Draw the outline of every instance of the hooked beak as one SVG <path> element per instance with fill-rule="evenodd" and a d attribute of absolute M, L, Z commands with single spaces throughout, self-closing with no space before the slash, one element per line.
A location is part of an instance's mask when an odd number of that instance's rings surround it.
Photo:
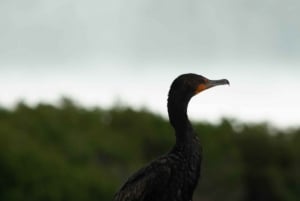
<path fill-rule="evenodd" d="M 215 86 L 222 85 L 230 85 L 229 81 L 226 79 L 215 80 L 211 80 L 207 79 L 205 84 L 203 83 L 199 85 L 198 86 L 195 92 L 195 94 L 199 93 L 200 92 Z"/>
<path fill-rule="evenodd" d="M 216 86 L 221 85 L 230 85 L 229 81 L 226 79 L 221 79 L 219 80 L 207 80 L 207 83 L 204 85 L 206 85 L 206 89 Z"/>

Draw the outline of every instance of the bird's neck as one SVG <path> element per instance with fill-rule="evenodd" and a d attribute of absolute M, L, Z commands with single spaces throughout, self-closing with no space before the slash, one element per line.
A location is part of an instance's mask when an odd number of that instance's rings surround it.
<path fill-rule="evenodd" d="M 175 131 L 176 137 L 176 146 L 181 146 L 188 145 L 195 138 L 192 126 L 188 118 L 187 113 L 187 107 L 190 99 L 183 100 L 183 99 L 173 97 L 171 93 L 169 96 L 168 103 L 168 108 L 169 120 Z"/>

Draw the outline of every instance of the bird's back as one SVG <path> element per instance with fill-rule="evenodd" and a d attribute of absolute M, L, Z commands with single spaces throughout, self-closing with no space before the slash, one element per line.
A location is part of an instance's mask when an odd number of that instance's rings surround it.
<path fill-rule="evenodd" d="M 156 198 L 162 195 L 163 192 L 167 185 L 169 178 L 171 174 L 171 168 L 167 165 L 167 161 L 163 156 L 151 163 L 147 166 L 141 169 L 131 176 L 127 181 L 116 194 L 113 201 L 150 201 L 157 200 Z"/>
<path fill-rule="evenodd" d="M 190 168 L 190 164 L 184 157 L 177 153 L 172 153 L 172 152 L 168 154 L 159 158 L 140 170 L 130 177 L 117 193 L 114 198 L 114 201 L 187 201 L 191 200 L 193 192 L 196 186 L 199 175 L 200 169 L 200 161 L 194 161 L 195 165 L 195 168 Z"/>

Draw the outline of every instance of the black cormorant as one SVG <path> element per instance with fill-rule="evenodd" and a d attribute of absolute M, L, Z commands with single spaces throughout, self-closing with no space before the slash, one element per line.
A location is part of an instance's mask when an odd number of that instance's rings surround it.
<path fill-rule="evenodd" d="M 183 74 L 176 78 L 171 85 L 168 97 L 168 108 L 169 120 L 175 131 L 176 139 L 176 143 L 169 153 L 166 154 L 153 161 L 148 165 L 133 174 L 114 196 L 114 201 L 191 201 L 195 187 L 196 187 L 200 174 L 202 155 L 202 150 L 201 145 L 191 124 L 187 116 L 187 107 L 191 98 L 198 93 L 206 89 L 219 85 L 229 84 L 229 81 L 225 79 L 217 80 L 210 80 L 200 75 L 194 74 Z"/>

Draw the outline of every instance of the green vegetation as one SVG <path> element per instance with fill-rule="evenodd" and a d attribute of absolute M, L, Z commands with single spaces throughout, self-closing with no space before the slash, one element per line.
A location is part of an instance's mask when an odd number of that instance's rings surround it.
<path fill-rule="evenodd" d="M 158 156 L 168 151 L 174 143 L 174 138 L 171 127 L 166 119 L 145 110 L 138 111 L 125 107 L 116 107 L 106 110 L 99 108 L 84 108 L 77 105 L 65 98 L 59 106 L 40 104 L 34 107 L 30 107 L 23 103 L 19 103 L 15 109 L 11 110 L 0 108 L 0 201 L 108 201 L 112 199 L 114 193 L 130 174 Z M 204 156 L 202 176 L 194 197 L 194 201 L 204 200 L 209 201 L 295 201 L 300 199 L 300 129 L 278 131 L 271 128 L 267 124 L 247 125 L 224 119 L 219 125 L 198 122 L 194 123 L 204 148 Z"/>

